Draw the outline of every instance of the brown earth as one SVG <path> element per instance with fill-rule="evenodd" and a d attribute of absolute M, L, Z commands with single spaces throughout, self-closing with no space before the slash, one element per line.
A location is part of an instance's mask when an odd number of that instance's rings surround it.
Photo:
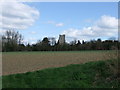
<path fill-rule="evenodd" d="M 81 52 L 18 52 L 10 53 L 12 52 L 7 53 L 3 53 L 2 56 L 2 72 L 3 70 L 2 74 L 4 75 L 20 73 L 31 72 L 31 71 L 40 70 L 45 68 L 54 67 L 60 67 L 70 64 L 79 64 L 91 61 L 106 60 L 110 59 L 117 58 L 117 54 L 114 53 L 116 52 L 102 51 L 85 51 Z"/>

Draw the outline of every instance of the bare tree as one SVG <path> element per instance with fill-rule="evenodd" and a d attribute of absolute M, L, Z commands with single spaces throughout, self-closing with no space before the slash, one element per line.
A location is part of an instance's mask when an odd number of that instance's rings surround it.
<path fill-rule="evenodd" d="M 12 49 L 12 51 L 16 50 L 18 45 L 22 43 L 23 38 L 21 34 L 20 35 L 18 31 L 11 30 L 7 30 L 3 36 L 2 37 L 2 41 L 3 49 L 8 49 L 4 51 L 11 51 Z"/>
<path fill-rule="evenodd" d="M 53 37 L 50 37 L 48 38 L 50 42 L 50 45 L 53 45 L 51 46 L 55 45 L 56 41 L 57 40 Z"/>

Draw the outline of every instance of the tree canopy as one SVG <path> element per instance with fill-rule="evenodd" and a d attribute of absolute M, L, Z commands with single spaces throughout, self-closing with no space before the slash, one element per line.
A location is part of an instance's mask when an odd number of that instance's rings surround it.
<path fill-rule="evenodd" d="M 21 41 L 23 41 L 23 36 L 17 31 L 10 30 L 6 31 L 4 35 L 2 37 L 2 50 L 3 52 L 12 51 L 72 51 L 87 50 L 116 50 L 120 48 L 120 42 L 117 41 L 119 40 L 106 40 L 102 41 L 99 37 L 97 40 L 85 41 L 83 39 L 81 43 L 79 39 L 78 41 L 76 40 L 69 42 L 71 43 L 66 43 L 61 45 L 59 44 L 59 40 L 57 41 L 56 42 L 55 38 L 51 38 L 51 39 L 47 37 L 44 37 L 43 40 L 37 40 L 39 41 L 35 44 L 30 45 L 29 42 L 27 45 L 23 45 L 25 44 Z"/>

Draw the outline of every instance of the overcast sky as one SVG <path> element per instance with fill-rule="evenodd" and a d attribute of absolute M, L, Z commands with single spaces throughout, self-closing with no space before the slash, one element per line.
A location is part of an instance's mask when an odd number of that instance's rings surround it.
<path fill-rule="evenodd" d="M 25 3 L 19 2 L 14 2 L 10 3 L 0 3 L 2 7 L 2 12 L 0 12 L 0 19 L 2 19 L 2 25 L 0 22 L 0 33 L 4 33 L 5 30 L 13 29 L 19 31 L 24 37 L 24 42 L 34 43 L 38 40 L 42 40 L 45 37 L 54 37 L 58 40 L 59 34 L 64 34 L 66 35 L 66 39 L 68 42 L 75 39 L 84 40 L 88 40 L 100 38 L 103 40 L 113 37 L 118 37 L 118 18 L 117 20 L 118 14 L 118 3 L 116 2 L 78 2 L 74 3 L 66 2 L 56 2 L 58 3 L 52 2 L 23 2 Z"/>

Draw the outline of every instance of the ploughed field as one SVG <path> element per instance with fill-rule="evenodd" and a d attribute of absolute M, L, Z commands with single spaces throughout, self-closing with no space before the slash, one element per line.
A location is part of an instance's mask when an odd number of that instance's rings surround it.
<path fill-rule="evenodd" d="M 60 67 L 65 66 L 69 64 L 79 64 L 91 61 L 96 61 L 103 60 L 116 59 L 117 57 L 117 52 L 115 51 L 65 51 L 61 52 L 63 51 L 60 51 L 56 52 L 58 51 L 52 52 L 47 51 L 45 52 L 6 52 L 2 53 L 2 70 L 3 70 L 2 74 L 4 75 L 20 73 L 30 72 L 43 69 L 53 67 Z"/>

